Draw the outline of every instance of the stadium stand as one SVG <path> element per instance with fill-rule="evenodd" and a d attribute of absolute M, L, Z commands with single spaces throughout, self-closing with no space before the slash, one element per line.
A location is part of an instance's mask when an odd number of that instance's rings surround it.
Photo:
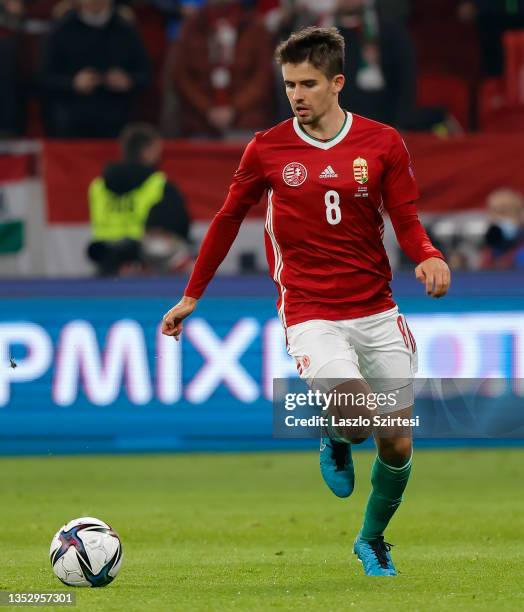
<path fill-rule="evenodd" d="M 387 0 L 326 0 L 295 5 L 275 0 L 209 3 L 189 0 L 182 2 L 138 0 L 114 5 L 114 13 L 122 29 L 133 33 L 128 41 L 141 39 L 138 53 L 151 69 L 148 84 L 144 67 L 138 80 L 144 87 L 117 112 L 111 101 L 103 115 L 115 117 L 116 123 L 107 130 L 48 131 L 48 135 L 90 136 L 113 134 L 127 119 L 156 124 L 167 137 L 246 138 L 255 130 L 289 116 L 288 104 L 272 61 L 272 48 L 294 28 L 308 24 L 341 25 L 351 12 L 367 11 L 364 23 L 395 24 L 394 31 L 403 33 L 408 60 L 398 62 L 382 73 L 400 75 L 401 68 L 413 78 L 406 91 L 413 91 L 412 123 L 385 116 L 376 117 L 413 130 L 420 115 L 438 136 L 406 134 L 423 190 L 422 211 L 435 234 L 450 254 L 458 250 L 452 245 L 468 243 L 467 255 L 456 257 L 457 267 L 480 267 L 483 231 L 487 228 L 483 204 L 490 192 L 503 187 L 523 191 L 513 159 L 518 156 L 518 133 L 524 130 L 524 39 L 522 3 L 449 0 L 391 2 Z M 49 74 L 40 79 L 40 50 L 48 58 L 58 32 L 75 17 L 70 0 L 36 0 L 24 4 L 2 1 L 0 7 L 0 45 L 7 51 L 1 55 L 0 136 L 42 139 L 45 125 L 51 124 L 48 103 L 41 107 L 42 94 L 49 102 Z M 67 236 L 76 222 L 73 242 L 50 241 L 56 253 L 46 260 L 36 255 L 32 261 L 39 273 L 86 274 L 88 270 L 62 255 L 81 235 L 80 244 L 86 243 L 87 185 L 99 172 L 100 164 L 115 158 L 116 151 L 112 144 L 72 142 L 64 146 L 45 141 L 30 146 L 36 168 L 42 169 L 31 178 L 47 195 L 47 206 L 37 194 L 30 228 L 44 215 L 52 236 L 61 222 Z M 235 145 L 194 145 L 180 141 L 167 144 L 164 169 L 181 187 L 196 223 L 192 232 L 197 243 L 221 200 L 241 149 Z M 226 260 L 225 270 L 234 271 L 242 268 L 241 260 L 254 270 L 264 266 L 261 252 L 251 252 L 252 235 L 248 232 L 233 260 Z M 350 43 L 349 66 L 362 42 L 357 29 L 345 28 Z M 5 165 L 17 158 L 19 146 L 4 140 L 3 148 Z M 200 170 L 198 180 L 188 180 L 187 160 L 198 160 Z M 356 74 L 349 79 L 347 106 L 357 111 L 354 93 Z M 391 36 L 379 46 L 378 58 L 394 55 Z M 477 183 L 466 186 L 457 176 L 460 172 L 467 176 L 476 171 Z M 13 266 L 3 257 L 5 270 L 27 270 L 27 263 Z M 34 254 L 41 253 L 41 243 L 31 231 Z M 487 49 L 498 49 L 492 62 L 487 64 Z M 502 166 L 493 166 L 489 161 L 494 155 L 503 160 Z M 461 131 L 473 135 L 443 139 Z M 467 148 L 470 162 L 468 166 L 462 152 Z M 131 43 L 122 42 L 128 56 Z M 234 92 L 227 84 L 227 78 L 237 87 Z M 77 178 L 72 184 L 67 178 L 74 173 Z M 214 54 L 210 65 L 209 43 Z M 201 76 L 194 82 L 193 70 Z M 92 106 L 99 113 L 98 102 Z"/>

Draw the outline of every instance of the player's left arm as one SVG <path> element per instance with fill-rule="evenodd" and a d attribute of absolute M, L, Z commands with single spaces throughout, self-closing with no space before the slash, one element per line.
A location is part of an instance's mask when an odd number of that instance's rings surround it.
<path fill-rule="evenodd" d="M 389 210 L 390 218 L 398 241 L 404 253 L 417 264 L 415 271 L 416 278 L 424 284 L 428 295 L 436 298 L 444 296 L 448 291 L 451 280 L 450 270 L 441 252 L 434 247 L 418 217 L 414 202 L 410 202 Z"/>
<path fill-rule="evenodd" d="M 442 253 L 434 247 L 419 219 L 414 202 L 418 199 L 419 193 L 409 153 L 403 140 L 396 130 L 391 129 L 390 134 L 392 138 L 386 165 L 382 191 L 385 207 L 389 214 L 399 244 L 405 254 L 417 264 L 415 274 L 418 280 L 425 284 L 427 294 L 437 298 L 446 294 L 450 285 L 451 277 L 449 268 Z"/>

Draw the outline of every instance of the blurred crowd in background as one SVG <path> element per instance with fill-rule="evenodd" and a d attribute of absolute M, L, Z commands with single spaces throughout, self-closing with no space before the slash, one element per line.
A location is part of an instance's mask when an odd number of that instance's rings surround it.
<path fill-rule="evenodd" d="M 404 130 L 433 132 L 443 135 L 474 131 L 524 131 L 524 0 L 207 0 L 0 0 L 0 138 L 116 138 L 129 123 L 142 122 L 156 127 L 140 141 L 145 149 L 162 137 L 204 138 L 246 140 L 255 132 L 290 116 L 290 110 L 272 54 L 277 44 L 293 31 L 309 25 L 337 26 L 346 40 L 346 74 L 348 81 L 340 101 L 345 108 Z M 522 195 L 503 188 L 488 197 L 489 229 L 460 236 L 441 223 L 429 228 L 436 242 L 450 255 L 452 267 L 524 267 L 524 201 Z M 123 147 L 125 168 L 106 170 L 102 177 L 104 190 L 117 182 L 117 195 L 125 176 L 137 176 L 137 166 L 143 165 L 138 184 L 129 179 L 128 191 L 136 190 L 146 181 L 152 186 L 160 152 L 146 160 Z M 163 213 L 172 205 L 185 218 L 175 233 L 187 242 L 189 218 L 180 195 L 173 185 L 167 198 L 161 197 Z M 114 264 L 109 265 L 94 223 L 94 244 L 88 254 L 104 273 L 115 273 Z"/>
<path fill-rule="evenodd" d="M 310 25 L 337 25 L 347 42 L 347 75 L 349 84 L 342 96 L 343 106 L 403 129 L 456 131 L 490 128 L 489 107 L 497 105 L 497 87 L 501 87 L 507 54 L 518 57 L 520 43 L 511 33 L 524 27 L 524 1 L 518 0 L 293 0 L 0 0 L 0 133 L 4 136 L 41 136 L 65 138 L 116 137 L 129 120 L 152 121 L 166 136 L 238 138 L 288 117 L 289 112 L 281 84 L 273 62 L 273 51 L 278 42 L 295 30 Z"/>

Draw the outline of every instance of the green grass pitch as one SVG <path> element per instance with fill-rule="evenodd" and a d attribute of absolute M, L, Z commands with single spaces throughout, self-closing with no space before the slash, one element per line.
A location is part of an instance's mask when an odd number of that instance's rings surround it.
<path fill-rule="evenodd" d="M 345 501 L 335 498 L 321 482 L 316 453 L 0 458 L 0 590 L 41 591 L 65 589 L 52 573 L 47 555 L 51 537 L 64 522 L 87 514 L 110 522 L 120 535 L 124 546 L 124 567 L 114 583 L 103 589 L 76 589 L 78 611 L 184 611 L 351 610 L 524 610 L 524 511 L 523 449 L 510 450 L 474 450 L 418 451 L 405 499 L 388 532 L 387 539 L 396 545 L 392 552 L 400 575 L 393 579 L 367 578 L 350 550 L 369 490 L 369 472 L 373 454 L 365 451 L 355 452 L 357 483 L 353 496 Z"/>

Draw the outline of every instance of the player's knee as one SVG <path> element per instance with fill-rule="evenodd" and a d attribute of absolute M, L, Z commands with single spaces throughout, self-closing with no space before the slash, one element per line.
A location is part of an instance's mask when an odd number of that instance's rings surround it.
<path fill-rule="evenodd" d="M 383 438 L 378 441 L 378 447 L 379 455 L 384 462 L 395 467 L 399 467 L 405 464 L 411 456 L 412 452 L 412 442 L 411 438 Z"/>

